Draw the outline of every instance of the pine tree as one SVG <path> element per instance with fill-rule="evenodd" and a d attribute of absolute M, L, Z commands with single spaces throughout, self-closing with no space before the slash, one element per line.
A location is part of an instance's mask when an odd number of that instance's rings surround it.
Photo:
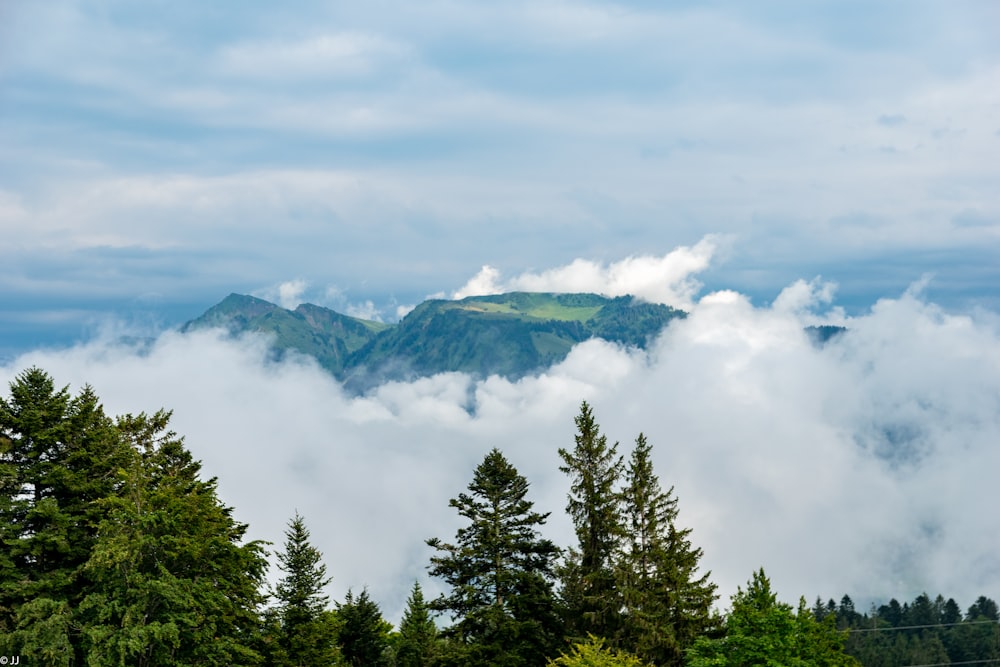
<path fill-rule="evenodd" d="M 678 503 L 672 488 L 664 493 L 653 469 L 650 446 L 644 435 L 639 434 L 626 471 L 623 510 L 627 534 L 624 548 L 616 562 L 625 615 L 621 635 L 621 646 L 658 665 L 682 665 L 685 650 L 714 624 L 711 607 L 715 599 L 716 586 L 708 581 L 709 573 L 698 575 L 697 570 L 703 551 L 692 546 L 689 537 L 692 529 L 677 527 Z"/>
<path fill-rule="evenodd" d="M 584 401 L 575 422 L 577 430 L 573 452 L 560 448 L 559 453 L 565 463 L 559 469 L 571 477 L 571 486 L 567 510 L 575 526 L 579 547 L 571 551 L 560 571 L 563 600 L 566 607 L 569 630 L 572 636 L 581 639 L 588 634 L 611 639 L 617 635 L 620 627 L 621 600 L 617 591 L 614 559 L 623 535 L 618 486 L 622 474 L 623 460 L 617 453 L 617 443 L 609 446 L 594 417 L 591 407 Z"/>
<path fill-rule="evenodd" d="M 456 623 L 444 632 L 468 650 L 461 659 L 467 665 L 537 665 L 553 654 L 560 635 L 552 586 L 553 564 L 559 550 L 549 541 L 539 537 L 538 528 L 549 516 L 532 511 L 533 503 L 527 500 L 528 483 L 497 449 L 493 449 L 476 469 L 468 492 L 449 502 L 469 524 L 457 531 L 455 544 L 445 543 L 436 537 L 426 542 L 440 554 L 431 558 L 430 575 L 443 578 L 451 590 L 430 604 L 434 610 L 450 612 Z"/>
<path fill-rule="evenodd" d="M 334 616 L 328 608 L 330 599 L 322 591 L 330 581 L 320 551 L 310 544 L 310 534 L 302 517 L 296 512 L 285 533 L 286 539 L 283 551 L 277 554 L 279 569 L 286 574 L 274 587 L 274 596 L 279 603 L 275 612 L 277 622 L 275 647 L 271 660 L 275 665 L 331 665 L 338 657 Z"/>
<path fill-rule="evenodd" d="M 399 628 L 399 637 L 396 653 L 396 667 L 429 667 L 436 653 L 437 635 L 437 628 L 431 616 L 430 608 L 425 600 L 419 582 L 415 582 L 410 595 Z"/>
<path fill-rule="evenodd" d="M 388 664 L 386 653 L 389 645 L 388 634 L 392 626 L 382 618 L 378 605 L 369 598 L 366 588 L 356 598 L 349 589 L 343 604 L 339 606 L 337 613 L 339 625 L 339 644 L 341 653 L 347 664 L 356 667 L 382 667 Z"/>

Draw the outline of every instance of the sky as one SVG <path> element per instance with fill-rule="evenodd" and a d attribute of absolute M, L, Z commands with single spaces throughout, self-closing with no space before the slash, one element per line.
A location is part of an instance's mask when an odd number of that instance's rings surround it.
<path fill-rule="evenodd" d="M 488 447 L 500 446 L 531 482 L 556 531 L 566 531 L 555 449 L 572 440 L 572 416 L 585 397 L 624 449 L 644 430 L 726 596 L 763 564 L 792 603 L 801 595 L 912 596 L 924 592 L 1000 598 L 997 520 L 988 515 L 987 472 L 998 470 L 1000 220 L 1000 7 L 993 0 L 825 2 L 365 2 L 125 2 L 118 0 L 6 0 L 0 14 L 0 381 L 35 362 L 75 388 L 91 382 L 111 412 L 174 409 L 177 428 L 257 535 L 280 542 L 283 523 L 299 508 L 328 553 L 335 594 L 365 584 L 392 611 L 426 560 L 422 540 L 449 523 L 447 499 L 461 491 Z M 587 342 L 558 368 L 521 382 L 448 376 L 380 387 L 370 397 L 352 397 L 305 360 L 267 364 L 258 341 L 176 335 L 171 329 L 235 291 L 291 306 L 304 301 L 391 322 L 428 296 L 456 297 L 512 289 L 628 293 L 690 310 L 645 353 Z M 808 346 L 799 329 L 811 323 L 847 324 L 851 334 L 821 351 Z M 370 492 L 375 522 L 355 516 L 348 491 Z M 153 338 L 152 352 L 141 355 L 120 341 L 124 334 Z M 471 416 L 463 408 L 471 394 L 479 407 Z M 367 472 L 381 482 L 358 488 Z"/>

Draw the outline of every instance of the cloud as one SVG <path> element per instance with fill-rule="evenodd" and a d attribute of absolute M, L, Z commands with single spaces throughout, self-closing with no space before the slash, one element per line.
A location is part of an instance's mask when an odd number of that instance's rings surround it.
<path fill-rule="evenodd" d="M 980 594 L 996 596 L 1000 575 L 994 565 L 1000 516 L 981 505 L 983 489 L 992 489 L 1000 454 L 1000 320 L 988 314 L 949 314 L 914 291 L 881 300 L 867 313 L 845 320 L 849 331 L 818 349 L 802 330 L 819 318 L 810 307 L 827 302 L 831 288 L 817 280 L 793 284 L 769 307 L 756 307 L 738 291 L 716 291 L 691 304 L 689 318 L 674 321 L 646 354 L 594 340 L 577 346 L 563 363 L 538 376 L 511 382 L 494 376 L 480 381 L 455 373 L 379 386 L 366 396 L 352 397 L 308 358 L 269 361 L 264 342 L 251 336 L 235 342 L 213 332 L 161 335 L 142 352 L 105 339 L 65 350 L 35 350 L 0 368 L 0 381 L 33 363 L 51 372 L 58 383 L 92 384 L 110 414 L 173 408 L 173 424 L 210 475 L 219 475 L 222 496 L 251 527 L 251 536 L 281 543 L 285 523 L 297 508 L 305 517 L 333 577 L 332 596 L 367 584 L 390 618 L 397 621 L 412 579 L 421 579 L 432 593 L 440 584 L 426 578 L 426 537 L 451 537 L 460 523 L 447 501 L 465 489 L 475 466 L 491 447 L 499 447 L 530 482 L 537 510 L 553 512 L 546 534 L 563 546 L 573 543 L 573 530 L 563 511 L 567 486 L 555 450 L 572 445 L 573 421 L 581 400 L 590 400 L 606 435 L 626 452 L 640 430 L 653 442 L 658 474 L 679 494 L 681 522 L 694 528 L 692 537 L 725 598 L 764 565 L 784 600 L 850 594 L 859 604 L 940 592 L 967 606 Z"/>
<path fill-rule="evenodd" d="M 680 247 L 661 257 L 633 256 L 606 266 L 589 260 L 577 259 L 568 265 L 538 273 L 524 273 L 507 281 L 500 281 L 500 271 L 487 265 L 460 289 L 454 292 L 452 298 L 459 299 L 469 296 L 500 293 L 513 291 L 556 292 L 592 292 L 610 296 L 632 295 L 648 301 L 662 303 L 680 308 L 688 308 L 701 285 L 693 276 L 707 269 L 723 238 L 708 236 L 692 247 Z"/>

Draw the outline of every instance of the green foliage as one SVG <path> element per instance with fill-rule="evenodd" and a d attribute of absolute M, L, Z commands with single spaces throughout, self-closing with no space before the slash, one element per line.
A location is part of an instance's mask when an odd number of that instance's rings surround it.
<path fill-rule="evenodd" d="M 432 617 L 429 605 L 425 600 L 419 582 L 415 582 L 408 599 L 406 609 L 400 623 L 399 632 L 395 655 L 397 667 L 430 667 L 437 652 L 438 638 L 437 629 Z"/>
<path fill-rule="evenodd" d="M 653 469 L 651 447 L 642 433 L 637 439 L 626 470 L 623 496 L 624 516 L 627 539 L 616 565 L 624 612 L 620 644 L 656 665 L 682 665 L 684 660 L 684 651 L 716 623 L 711 611 L 716 588 L 708 579 L 710 573 L 696 574 L 703 551 L 692 546 L 689 537 L 692 529 L 677 528 L 678 503 L 672 488 L 664 492 Z"/>
<path fill-rule="evenodd" d="M 228 665 L 257 663 L 258 655 L 249 647 L 258 627 L 258 608 L 263 599 L 260 593 L 266 564 L 261 543 L 240 544 L 247 527 L 232 520 L 231 509 L 219 504 L 215 480 L 200 480 L 200 467 L 173 432 L 167 430 L 169 414 L 161 411 L 153 415 L 124 416 L 117 421 L 118 431 L 133 444 L 130 461 L 119 473 L 120 493 L 100 501 L 106 513 L 86 570 L 94 586 L 78 609 L 90 665 Z"/>
<path fill-rule="evenodd" d="M 449 502 L 469 524 L 458 530 L 454 545 L 435 538 L 426 541 L 440 554 L 431 558 L 430 574 L 444 579 L 451 590 L 430 604 L 434 610 L 450 612 L 456 623 L 444 633 L 467 649 L 463 659 L 468 665 L 506 665 L 539 664 L 551 653 L 560 636 L 551 582 L 553 562 L 559 552 L 552 543 L 539 537 L 537 527 L 544 523 L 548 515 L 535 512 L 527 498 L 528 483 L 495 448 L 476 469 L 468 492 Z"/>
<path fill-rule="evenodd" d="M 572 646 L 570 652 L 548 662 L 546 667 L 644 667 L 648 666 L 639 657 L 629 653 L 605 647 L 604 640 L 589 634 L 586 642 L 576 643 Z"/>
<path fill-rule="evenodd" d="M 233 294 L 184 326 L 185 331 L 210 327 L 223 327 L 234 333 L 259 332 L 273 335 L 273 350 L 279 355 L 291 350 L 315 357 L 321 365 L 354 388 L 363 388 L 371 373 L 381 376 L 397 377 L 412 373 L 427 375 L 448 371 L 517 377 L 562 360 L 575 344 L 594 337 L 641 347 L 673 318 L 685 315 L 664 305 L 638 302 L 629 297 L 608 298 L 592 294 L 520 293 L 470 297 L 459 301 L 433 300 L 420 304 L 395 326 L 352 318 L 315 305 L 303 304 L 291 312 L 257 298 Z"/>
<path fill-rule="evenodd" d="M 382 618 L 378 605 L 368 597 L 367 589 L 363 589 L 356 598 L 349 589 L 344 602 L 337 610 L 339 626 L 339 642 L 341 653 L 347 664 L 357 667 L 382 667 L 388 665 L 389 632 L 392 626 Z"/>
<path fill-rule="evenodd" d="M 764 570 L 760 569 L 753 577 L 746 590 L 739 589 L 732 599 L 732 608 L 726 620 L 725 636 L 720 639 L 699 638 L 688 652 L 688 664 L 692 667 L 712 667 L 763 665 L 778 667 L 855 667 L 860 663 L 842 651 L 847 636 L 836 629 L 832 616 L 819 622 L 801 599 L 797 614 L 791 606 L 777 601 Z"/>
<path fill-rule="evenodd" d="M 279 569 L 286 574 L 274 586 L 274 596 L 278 603 L 272 628 L 268 628 L 270 661 L 273 665 L 319 665 L 332 664 L 338 659 L 336 618 L 328 608 L 328 598 L 322 591 L 329 582 L 321 553 L 308 542 L 310 535 L 303 518 L 296 512 L 285 533 L 286 539 L 283 551 L 277 554 Z"/>
<path fill-rule="evenodd" d="M 570 476 L 571 486 L 567 509 L 575 527 L 579 548 L 572 550 L 560 571 L 563 597 L 571 636 L 582 636 L 589 633 L 605 637 L 615 637 L 620 629 L 622 603 L 617 585 L 614 559 L 624 535 L 620 505 L 621 498 L 617 489 L 623 467 L 623 458 L 617 454 L 617 443 L 609 446 L 594 417 L 591 407 L 584 401 L 576 419 L 575 447 L 572 451 L 562 448 L 558 450 L 564 464 L 559 469 Z"/>

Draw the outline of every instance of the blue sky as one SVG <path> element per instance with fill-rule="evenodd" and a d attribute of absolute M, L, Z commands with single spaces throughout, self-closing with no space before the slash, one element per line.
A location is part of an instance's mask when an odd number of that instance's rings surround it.
<path fill-rule="evenodd" d="M 13 0 L 0 8 L 0 210 L 4 353 L 90 333 L 109 316 L 157 327 L 188 319 L 232 291 L 265 294 L 290 281 L 303 282 L 302 298 L 345 310 L 372 301 L 366 310 L 391 320 L 398 306 L 457 289 L 487 264 L 510 276 L 565 265 L 578 258 L 609 264 L 636 255 L 659 256 L 711 234 L 727 235 L 728 246 L 700 276 L 707 289 L 734 288 L 766 304 L 787 284 L 819 275 L 838 284 L 838 303 L 857 311 L 931 273 L 928 294 L 948 308 L 998 307 L 1000 184 L 1000 12 L 994 2 L 643 3 L 559 2 L 296 3 L 86 2 Z"/>
<path fill-rule="evenodd" d="M 567 546 L 573 532 L 561 512 L 567 489 L 554 452 L 571 444 L 573 416 L 584 397 L 623 450 L 641 429 L 650 437 L 662 478 L 675 489 L 724 599 L 764 564 L 784 599 L 851 594 L 859 604 L 940 592 L 966 606 L 982 593 L 1000 599 L 1000 517 L 984 500 L 1000 465 L 1000 10 L 995 0 L 824 2 L 335 2 L 6 0 L 0 14 L 0 387 L 32 363 L 50 371 L 61 386 L 92 384 L 111 414 L 174 408 L 175 426 L 255 536 L 281 543 L 285 521 L 300 509 L 329 561 L 335 597 L 367 583 L 394 621 L 415 577 L 427 582 L 425 539 L 455 528 L 447 500 L 463 490 L 482 455 L 497 445 L 530 480 L 540 511 L 553 511 L 552 539 Z M 231 292 L 250 293 L 292 306 L 301 300 L 390 321 L 429 295 L 453 296 L 506 289 L 629 292 L 689 309 L 644 353 L 592 341 L 577 347 L 564 364 L 519 382 L 451 375 L 386 385 L 354 398 L 306 359 L 269 363 L 261 340 L 178 335 L 164 329 L 196 316 Z M 820 351 L 804 337 L 804 325 L 844 323 L 850 332 Z M 123 334 L 152 338 L 140 352 L 122 343 Z M 371 514 L 354 511 L 360 496 Z"/>

